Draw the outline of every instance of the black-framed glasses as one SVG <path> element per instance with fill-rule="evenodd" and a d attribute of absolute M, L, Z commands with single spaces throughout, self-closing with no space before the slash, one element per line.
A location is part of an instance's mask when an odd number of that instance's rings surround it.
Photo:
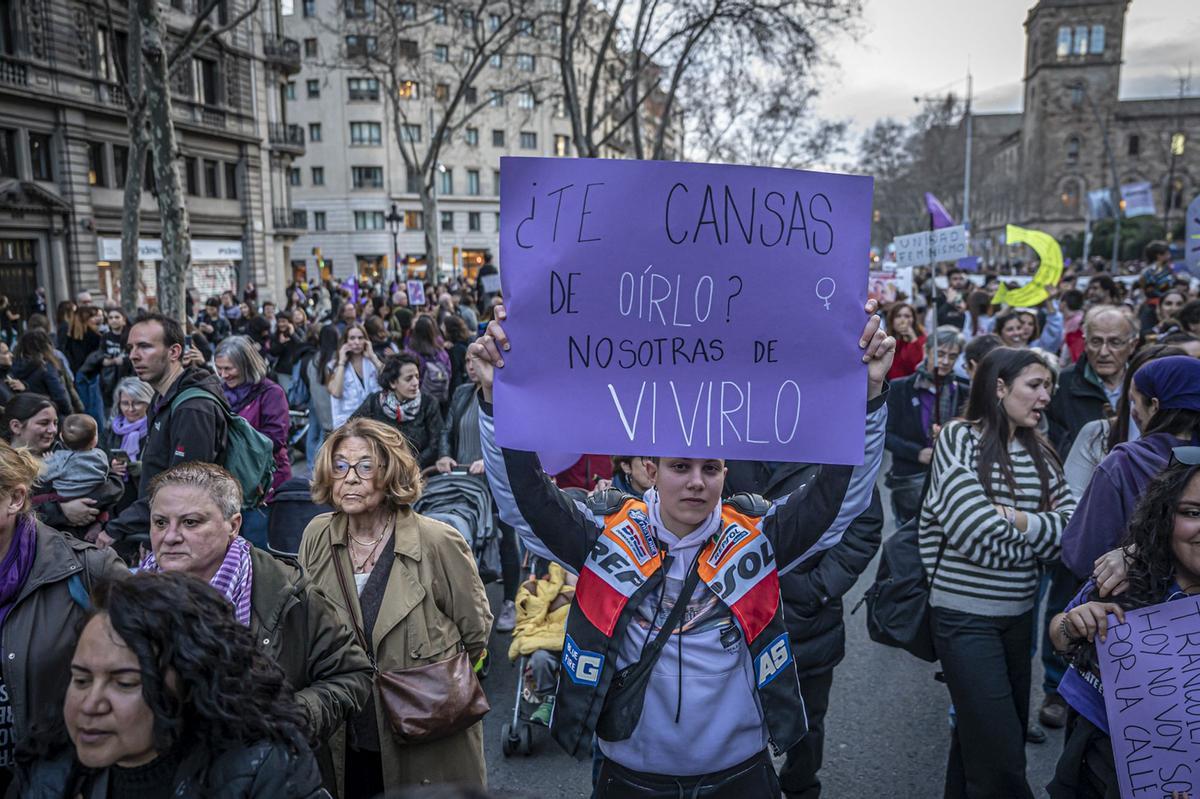
<path fill-rule="evenodd" d="M 1169 465 L 1173 465 L 1179 463 L 1190 466 L 1200 466 L 1200 446 L 1180 446 L 1172 449 L 1172 453 Z"/>
<path fill-rule="evenodd" d="M 343 460 L 334 460 L 332 467 L 333 476 L 337 479 L 344 479 L 352 468 L 361 480 L 368 481 L 373 479 L 376 468 L 375 464 L 369 460 L 362 460 L 352 464 Z"/>

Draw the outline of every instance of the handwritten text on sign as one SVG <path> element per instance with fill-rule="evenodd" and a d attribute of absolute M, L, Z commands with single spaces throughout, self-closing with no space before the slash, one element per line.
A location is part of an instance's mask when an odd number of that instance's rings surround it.
<path fill-rule="evenodd" d="M 1200 596 L 1193 596 L 1125 613 L 1126 623 L 1117 625 L 1112 615 L 1106 642 L 1097 642 L 1108 719 L 1121 795 L 1126 799 L 1137 797 L 1170 797 L 1175 792 L 1200 797 Z"/>
<path fill-rule="evenodd" d="M 509 316 L 506 328 L 514 345 L 497 380 L 496 433 L 501 444 L 520 449 L 644 455 L 677 455 L 857 464 L 862 458 L 866 379 L 857 340 L 863 328 L 872 183 L 868 178 L 750 167 L 579 159 L 503 158 L 501 187 L 501 273 Z"/>

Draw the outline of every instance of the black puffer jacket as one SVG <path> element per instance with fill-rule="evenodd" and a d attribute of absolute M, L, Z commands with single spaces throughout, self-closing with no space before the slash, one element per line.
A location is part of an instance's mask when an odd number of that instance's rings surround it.
<path fill-rule="evenodd" d="M 798 675 L 802 679 L 830 671 L 843 659 L 845 652 L 845 634 L 842 597 L 855 583 L 871 561 L 880 545 L 884 517 L 879 491 L 874 489 L 870 506 L 850 524 L 839 543 L 819 555 L 801 563 L 798 568 L 780 578 L 780 588 L 784 606 L 785 623 L 791 637 Z"/>
<path fill-rule="evenodd" d="M 330 794 L 322 787 L 319 770 L 312 753 L 294 754 L 281 745 L 266 742 L 223 752 L 215 756 L 202 748 L 194 748 L 176 770 L 171 795 L 175 799 L 327 799 Z M 89 771 L 75 761 L 73 748 L 68 748 L 56 757 L 40 759 L 18 774 L 18 796 L 24 799 L 107 799 L 109 792 L 109 770 Z"/>
<path fill-rule="evenodd" d="M 423 469 L 433 466 L 437 459 L 443 424 L 439 403 L 432 396 L 422 393 L 420 409 L 417 416 L 411 420 L 401 423 L 394 417 L 384 411 L 382 403 L 383 391 L 377 391 L 370 394 L 352 414 L 350 418 L 367 418 L 395 427 L 404 435 L 419 465 Z"/>

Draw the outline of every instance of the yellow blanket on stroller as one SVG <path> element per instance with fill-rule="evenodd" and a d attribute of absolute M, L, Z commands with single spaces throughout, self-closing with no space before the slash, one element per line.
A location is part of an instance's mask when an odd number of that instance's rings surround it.
<path fill-rule="evenodd" d="M 538 650 L 561 651 L 564 643 L 566 621 L 574 594 L 574 586 L 566 584 L 568 574 L 558 564 L 551 562 L 547 578 L 527 580 L 519 589 L 515 601 L 517 620 L 508 654 L 510 659 L 515 661 L 520 655 L 529 655 Z"/>

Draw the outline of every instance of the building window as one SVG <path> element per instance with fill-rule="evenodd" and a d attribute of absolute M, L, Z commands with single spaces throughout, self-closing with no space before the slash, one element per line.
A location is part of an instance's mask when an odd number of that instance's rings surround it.
<path fill-rule="evenodd" d="M 417 169 L 410 167 L 406 167 L 406 192 L 412 194 L 419 193 L 421 186 L 421 173 Z"/>
<path fill-rule="evenodd" d="M 218 105 L 220 101 L 219 92 L 220 80 L 218 64 L 215 60 L 197 57 L 193 59 L 194 91 L 194 96 L 200 103 L 211 106 Z"/>
<path fill-rule="evenodd" d="M 493 107 L 502 107 L 504 104 L 504 94 L 502 90 L 492 89 L 490 92 L 489 104 Z"/>
<path fill-rule="evenodd" d="M 1136 134 L 1132 134 L 1128 136 L 1127 145 L 1127 152 L 1128 156 L 1136 157 L 1140 155 L 1140 136 Z"/>
<path fill-rule="evenodd" d="M 516 63 L 518 70 L 529 72 L 535 71 L 535 56 L 527 53 L 519 53 L 516 57 Z"/>
<path fill-rule="evenodd" d="M 307 97 L 311 99 L 320 97 L 320 83 L 319 79 L 309 79 L 306 83 L 306 91 Z"/>
<path fill-rule="evenodd" d="M 534 24 L 532 19 L 528 18 L 520 18 L 518 21 L 518 35 L 523 36 L 532 36 L 534 31 Z"/>
<path fill-rule="evenodd" d="M 464 30 L 473 31 L 476 26 L 476 18 L 474 12 L 470 10 L 463 10 L 460 17 L 461 25 Z"/>
<path fill-rule="evenodd" d="M 502 68 L 503 64 L 503 57 L 501 53 L 493 53 L 490 58 L 489 61 L 491 67 L 498 69 Z"/>
<path fill-rule="evenodd" d="M 126 179 L 128 164 L 128 157 L 129 151 L 128 147 L 120 145 L 113 145 L 114 172 L 114 186 L 124 186 Z M 3 145 L 3 131 L 0 131 L 0 145 Z M 0 175 L 4 175 L 3 164 L 0 164 Z M 3 153 L 0 151 L 0 163 L 3 159 Z M 12 176 L 16 176 L 14 171 Z"/>
<path fill-rule="evenodd" d="M 104 144 L 99 142 L 90 142 L 88 146 L 88 184 L 94 186 L 107 186 L 105 171 Z"/>
<path fill-rule="evenodd" d="M 378 189 L 383 187 L 383 171 L 382 167 L 376 166 L 352 166 L 352 185 L 354 189 L 362 189 L 367 188 Z"/>
<path fill-rule="evenodd" d="M 556 134 L 554 139 L 555 143 L 554 148 L 555 155 L 561 157 L 566 157 L 570 155 L 570 140 L 568 136 Z"/>
<path fill-rule="evenodd" d="M 434 98 L 439 102 L 448 102 L 449 96 L 449 85 L 445 83 L 439 83 L 435 85 L 435 91 Z"/>
<path fill-rule="evenodd" d="M 380 96 L 378 79 L 374 78 L 358 78 L 352 77 L 347 79 L 348 94 L 351 101 L 378 101 Z"/>
<path fill-rule="evenodd" d="M 468 212 L 468 230 L 471 232 L 481 232 L 481 212 Z"/>
<path fill-rule="evenodd" d="M 1105 27 L 1102 25 L 1094 25 L 1091 27 L 1089 51 L 1093 54 L 1103 54 L 1105 47 Z"/>
<path fill-rule="evenodd" d="M 500 215 L 497 211 L 494 215 L 494 229 L 498 234 L 500 231 Z"/>
<path fill-rule="evenodd" d="M 1184 206 L 1184 181 L 1180 178 L 1173 179 L 1168 188 L 1167 208 L 1170 210 L 1181 210 Z"/>
<path fill-rule="evenodd" d="M 499 14 L 493 13 L 489 15 L 489 29 L 491 32 L 495 32 L 499 30 L 502 24 L 502 18 Z"/>
<path fill-rule="evenodd" d="M 1068 138 L 1066 145 L 1066 159 L 1068 164 L 1074 164 L 1078 162 L 1080 153 L 1080 139 L 1076 136 L 1072 136 Z"/>
<path fill-rule="evenodd" d="M 385 214 L 381 211 L 354 211 L 354 227 L 356 231 L 371 230 L 384 230 L 386 225 L 385 220 Z"/>
<path fill-rule="evenodd" d="M 492 146 L 497 147 L 505 147 L 505 131 L 501 129 L 492 129 Z"/>
<path fill-rule="evenodd" d="M 397 5 L 397 17 L 402 20 L 411 21 L 416 19 L 416 5 L 412 2 L 399 2 Z"/>
<path fill-rule="evenodd" d="M 374 19 L 375 13 L 374 0 L 346 0 L 345 4 L 345 14 L 347 19 L 366 20 L 370 20 Z"/>
<path fill-rule="evenodd" d="M 315 211 L 313 214 L 313 218 L 314 230 L 321 231 L 326 230 L 326 212 L 322 211 Z"/>
<path fill-rule="evenodd" d="M 402 124 L 401 137 L 403 142 L 412 143 L 419 143 L 421 140 L 421 133 L 422 129 L 419 124 Z"/>
<path fill-rule="evenodd" d="M 410 60 L 417 60 L 419 57 L 419 46 L 417 40 L 405 39 L 401 39 L 396 42 L 398 52 L 401 57 Z"/>
<path fill-rule="evenodd" d="M 409 231 L 419 231 L 424 229 L 423 220 L 423 212 L 410 210 L 404 212 L 404 219 L 405 229 Z"/>
<path fill-rule="evenodd" d="M 472 47 L 463 47 L 462 52 L 462 64 L 465 66 L 469 66 L 474 63 L 478 51 Z"/>
<path fill-rule="evenodd" d="M 1077 108 L 1081 106 L 1084 100 L 1085 86 L 1081 83 L 1074 83 L 1069 88 L 1069 92 L 1070 104 L 1073 108 Z"/>
<path fill-rule="evenodd" d="M 442 211 L 440 214 L 440 229 L 444 232 L 454 232 L 454 227 L 453 212 L 447 211 Z"/>
<path fill-rule="evenodd" d="M 476 87 L 472 86 L 468 86 L 463 89 L 464 101 L 469 105 L 475 105 L 478 101 L 478 93 Z"/>
<path fill-rule="evenodd" d="M 323 167 L 311 167 L 311 182 L 313 186 L 324 186 L 324 171 Z"/>
<path fill-rule="evenodd" d="M 440 173 L 439 192 L 443 195 L 452 195 L 454 190 L 453 185 L 453 172 L 452 168 L 447 168 Z"/>
<path fill-rule="evenodd" d="M 1073 54 L 1078 55 L 1086 55 L 1088 51 L 1089 37 L 1089 28 L 1085 25 L 1080 25 L 1075 27 Z"/>
<path fill-rule="evenodd" d="M 432 7 L 433 19 L 436 24 L 444 25 L 447 24 L 447 10 L 445 5 L 435 5 Z"/>
<path fill-rule="evenodd" d="M 285 87 L 284 94 L 285 100 L 296 100 L 296 81 L 288 81 Z"/>
<path fill-rule="evenodd" d="M 225 198 L 235 200 L 239 198 L 238 181 L 237 164 L 228 162 L 224 164 L 225 182 Z"/>
<path fill-rule="evenodd" d="M 382 143 L 381 126 L 380 122 L 350 122 L 351 145 L 379 145 Z"/>
<path fill-rule="evenodd" d="M 438 44 L 434 46 L 433 54 L 435 62 L 442 63 L 447 63 L 449 60 L 449 49 L 448 45 L 442 44 Z"/>
<path fill-rule="evenodd" d="M 318 142 L 322 141 L 322 128 L 321 123 L 310 123 L 308 126 L 308 133 L 310 142 Z"/>
<path fill-rule="evenodd" d="M 478 196 L 481 194 L 480 179 L 480 172 L 476 169 L 467 169 L 467 176 L 468 181 L 467 190 L 469 196 Z"/>
<path fill-rule="evenodd" d="M 193 196 L 198 195 L 198 166 L 196 158 L 192 157 L 184 157 L 183 162 L 183 169 L 185 190 L 187 194 Z M 146 167 L 150 167 L 149 162 Z"/>
<path fill-rule="evenodd" d="M 348 57 L 364 57 L 375 53 L 377 48 L 377 41 L 375 36 L 367 35 L 350 35 L 345 37 L 346 52 Z"/>
<path fill-rule="evenodd" d="M 219 174 L 220 166 L 218 162 L 210 160 L 204 160 L 203 167 L 205 193 L 206 197 L 219 198 L 219 182 L 220 178 Z"/>
<path fill-rule="evenodd" d="M 400 82 L 397 90 L 397 94 L 400 99 L 415 100 L 420 98 L 419 84 L 411 79 Z"/>
<path fill-rule="evenodd" d="M 307 18 L 316 16 L 316 0 L 302 0 L 302 16 Z"/>
<path fill-rule="evenodd" d="M 518 93 L 518 107 L 522 109 L 534 109 L 536 104 L 535 97 L 532 91 L 524 90 Z"/>
<path fill-rule="evenodd" d="M 1182 132 L 1173 133 L 1170 140 L 1170 151 L 1173 156 L 1181 156 L 1185 154 L 1186 138 L 1186 134 Z"/>
<path fill-rule="evenodd" d="M 304 56 L 307 58 L 316 58 L 318 55 L 318 40 L 315 38 L 307 38 L 303 40 Z"/>
<path fill-rule="evenodd" d="M 479 132 L 478 128 L 472 127 L 465 128 L 465 143 L 469 146 L 478 146 L 479 142 Z"/>
<path fill-rule="evenodd" d="M 501 179 L 501 171 L 497 169 L 492 170 L 493 182 L 493 193 L 496 197 L 500 195 Z"/>
<path fill-rule="evenodd" d="M 521 149 L 527 149 L 532 150 L 537 149 L 537 132 L 523 131 L 520 134 L 520 145 Z"/>
<path fill-rule="evenodd" d="M 36 180 L 49 181 L 53 180 L 53 173 L 51 153 L 51 136 L 47 134 L 29 133 L 29 147 L 33 178 Z"/>
<path fill-rule="evenodd" d="M 1056 51 L 1058 59 L 1063 59 L 1069 56 L 1071 51 L 1072 32 L 1070 27 L 1065 26 L 1058 28 L 1057 45 Z"/>
<path fill-rule="evenodd" d="M 1060 200 L 1064 211 L 1072 214 L 1078 212 L 1080 196 L 1078 182 L 1071 180 L 1066 183 L 1060 196 Z"/>
<path fill-rule="evenodd" d="M 288 169 L 288 181 L 290 186 L 297 187 L 302 185 L 301 171 L 299 167 L 292 167 Z"/>

